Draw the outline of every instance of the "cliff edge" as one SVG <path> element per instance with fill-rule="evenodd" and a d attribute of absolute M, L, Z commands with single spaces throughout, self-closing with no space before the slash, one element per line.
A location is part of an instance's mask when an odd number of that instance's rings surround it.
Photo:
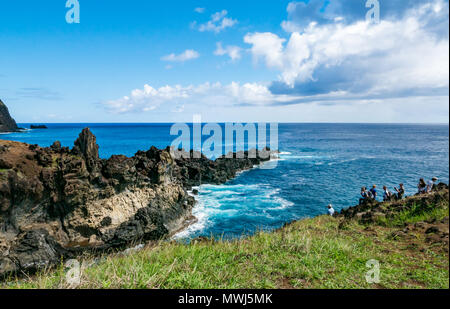
<path fill-rule="evenodd" d="M 14 132 L 19 130 L 19 129 L 14 119 L 12 118 L 6 105 L 0 100 L 0 133 L 3 132 Z"/>
<path fill-rule="evenodd" d="M 432 193 L 413 196 L 397 201 L 359 205 L 343 210 L 341 214 L 334 217 L 326 215 L 300 220 L 286 225 L 278 230 L 268 232 L 260 231 L 251 236 L 231 241 L 203 237 L 194 239 L 189 243 L 162 241 L 141 246 L 100 259 L 94 255 L 84 255 L 79 257 L 81 280 L 75 282 L 67 280 L 68 268 L 61 264 L 55 271 L 44 271 L 28 278 L 12 278 L 0 284 L 0 288 L 37 288 L 128 289 L 132 288 L 165 289 L 305 289 L 449 289 L 448 237 L 449 231 L 448 208 L 448 186 L 440 183 Z"/>

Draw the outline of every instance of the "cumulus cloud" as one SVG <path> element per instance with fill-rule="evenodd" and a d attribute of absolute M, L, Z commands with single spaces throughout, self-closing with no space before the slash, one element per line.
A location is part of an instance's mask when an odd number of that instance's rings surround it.
<path fill-rule="evenodd" d="M 244 42 L 252 45 L 251 50 L 255 60 L 257 61 L 262 58 L 266 63 L 268 67 L 273 68 L 282 68 L 284 64 L 284 45 L 283 45 L 286 40 L 277 36 L 278 35 L 268 32 L 263 33 L 257 33 L 247 34 L 244 38 Z"/>
<path fill-rule="evenodd" d="M 187 49 L 189 50 L 186 50 L 182 53 L 177 55 L 177 54 L 172 53 L 168 55 L 162 57 L 161 60 L 165 61 L 174 62 L 183 62 L 194 59 L 198 58 L 201 55 L 196 51 L 191 49 Z"/>
<path fill-rule="evenodd" d="M 241 56 L 242 48 L 241 48 L 237 46 L 230 45 L 223 47 L 221 42 L 216 43 L 216 49 L 213 53 L 218 56 L 222 56 L 227 55 L 232 60 L 230 61 L 235 61 L 241 59 Z"/>
<path fill-rule="evenodd" d="M 143 89 L 133 90 L 130 95 L 103 103 L 110 112 L 123 113 L 152 111 L 147 115 L 173 115 L 173 120 L 189 119 L 192 114 L 200 113 L 207 116 L 210 121 L 282 121 L 375 122 L 448 122 L 449 56 L 448 16 L 448 1 L 438 0 L 422 0 L 402 2 L 412 5 L 406 9 L 400 10 L 399 1 L 382 2 L 381 23 L 372 25 L 365 21 L 365 5 L 359 13 L 359 8 L 345 13 L 349 7 L 346 1 L 333 1 L 327 6 L 320 6 L 324 1 L 309 0 L 309 9 L 318 13 L 304 23 L 299 19 L 304 13 L 296 1 L 288 7 L 288 19 L 282 26 L 290 33 L 286 36 L 269 32 L 248 33 L 244 38 L 255 61 L 277 72 L 279 77 L 274 81 L 265 83 L 205 83 L 201 85 L 153 87 L 145 85 Z M 214 55 L 239 59 L 243 50 L 236 46 L 225 46 L 218 42 Z M 217 27 L 227 15 L 226 11 L 217 13 L 211 19 Z M 204 31 L 215 31 L 213 27 L 205 25 Z M 169 55 L 171 60 L 178 57 Z"/>
<path fill-rule="evenodd" d="M 418 96 L 404 100 L 400 98 L 374 99 L 366 99 L 359 97 L 350 98 L 344 93 L 333 93 L 304 97 L 293 95 L 274 95 L 265 84 L 249 83 L 242 84 L 233 82 L 225 85 L 218 83 L 206 83 L 198 85 L 182 86 L 166 86 L 155 89 L 147 84 L 141 89 L 133 90 L 129 96 L 102 103 L 110 112 L 121 114 L 133 113 L 138 114 L 148 113 L 145 119 L 155 121 L 167 120 L 176 121 L 192 121 L 192 115 L 201 113 L 203 121 L 226 122 L 265 122 L 282 120 L 288 122 L 427 122 L 448 122 L 448 104 L 441 103 L 449 100 L 447 96 L 422 97 Z"/>
<path fill-rule="evenodd" d="M 411 95 L 428 95 L 448 93 L 449 55 L 449 43 L 448 36 L 442 36 L 442 27 L 431 27 L 433 20 L 442 20 L 442 15 L 446 15 L 448 28 L 448 11 L 443 0 L 425 2 L 408 10 L 401 19 L 383 20 L 378 24 L 371 24 L 363 20 L 347 24 L 338 22 L 320 24 L 312 22 L 301 32 L 294 31 L 287 40 L 272 33 L 248 33 L 243 40 L 249 44 L 255 61 L 263 61 L 266 66 L 279 71 L 279 81 L 270 88 L 275 93 L 287 93 L 300 95 L 323 94 L 334 92 L 350 95 L 372 97 L 395 97 Z M 310 1 L 315 4 L 321 1 Z"/>
<path fill-rule="evenodd" d="M 234 19 L 227 17 L 228 13 L 227 10 L 222 10 L 222 11 L 214 13 L 215 14 L 211 15 L 211 19 L 207 22 L 198 26 L 198 30 L 201 32 L 205 32 L 206 31 L 218 33 L 226 29 L 227 28 L 232 27 L 239 22 L 235 19 Z M 196 23 L 192 24 L 195 28 Z"/>
<path fill-rule="evenodd" d="M 200 14 L 204 13 L 205 12 L 205 8 L 201 7 L 198 7 L 194 9 L 194 11 Z"/>
<path fill-rule="evenodd" d="M 155 88 L 149 85 L 145 85 L 142 89 L 136 89 L 132 91 L 130 95 L 118 99 L 105 102 L 102 104 L 110 111 L 116 113 L 141 112 L 148 112 L 164 106 L 173 112 L 180 111 L 180 106 L 184 110 L 186 106 L 191 105 L 199 106 L 203 108 L 207 106 L 225 107 L 238 106 L 260 106 L 274 104 L 283 104 L 299 98 L 294 96 L 280 95 L 273 95 L 266 85 L 255 83 L 246 83 L 242 84 L 235 82 L 225 85 L 218 83 L 207 83 L 185 86 L 178 85 Z"/>
<path fill-rule="evenodd" d="M 331 24 L 338 22 L 348 24 L 365 19 L 367 11 L 366 4 L 367 0 L 302 0 L 289 3 L 287 7 L 288 18 L 282 24 L 283 29 L 289 32 L 302 32 L 312 21 L 320 25 L 327 24 Z M 378 0 L 380 5 L 381 14 L 381 18 L 385 20 L 395 20 L 403 17 L 405 12 L 415 7 L 432 6 L 436 9 L 440 7 L 448 7 L 448 0 L 443 0 L 431 2 L 428 0 L 392 0 L 386 1 L 382 0 Z M 434 23 L 439 22 L 435 19 Z M 446 20 L 443 17 L 441 21 Z"/>

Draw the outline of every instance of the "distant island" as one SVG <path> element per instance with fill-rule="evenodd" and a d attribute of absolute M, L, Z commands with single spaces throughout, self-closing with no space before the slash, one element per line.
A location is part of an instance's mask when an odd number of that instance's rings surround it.
<path fill-rule="evenodd" d="M 30 125 L 30 129 L 47 129 L 49 128 L 45 125 Z"/>
<path fill-rule="evenodd" d="M 20 129 L 17 125 L 14 119 L 12 118 L 6 105 L 0 99 L 0 133 L 9 132 L 15 132 L 20 131 Z"/>

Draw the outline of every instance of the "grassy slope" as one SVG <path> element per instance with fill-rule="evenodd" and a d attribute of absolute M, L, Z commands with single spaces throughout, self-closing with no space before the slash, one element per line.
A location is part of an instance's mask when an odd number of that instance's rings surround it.
<path fill-rule="evenodd" d="M 188 245 L 171 242 L 161 242 L 143 250 L 126 255 L 109 255 L 93 263 L 89 257 L 85 260 L 92 265 L 83 270 L 81 288 L 445 288 L 449 289 L 449 267 L 448 248 L 440 244 L 431 245 L 425 241 L 425 235 L 416 234 L 412 245 L 411 240 L 394 238 L 390 235 L 403 224 L 448 217 L 448 201 L 447 204 L 427 213 L 405 212 L 376 226 L 365 226 L 353 221 L 339 229 L 340 219 L 323 216 L 296 222 L 278 231 L 270 233 L 259 233 L 250 238 L 228 242 L 201 241 Z M 12 279 L 0 286 L 6 288 L 65 288 L 63 266 L 55 271 L 43 272 L 28 279 Z M 365 282 L 366 262 L 371 259 L 379 260 L 381 267 L 381 282 L 377 284 L 369 284 Z"/>

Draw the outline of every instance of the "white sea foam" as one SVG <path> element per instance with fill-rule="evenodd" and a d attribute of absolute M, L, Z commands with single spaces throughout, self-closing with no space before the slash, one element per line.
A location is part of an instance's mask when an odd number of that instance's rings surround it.
<path fill-rule="evenodd" d="M 267 183 L 260 183 L 257 184 L 215 185 L 208 184 L 192 188 L 198 190 L 199 194 L 195 196 L 190 190 L 189 194 L 193 196 L 197 202 L 192 212 L 193 216 L 197 217 L 197 222 L 191 225 L 184 230 L 174 235 L 173 239 L 184 239 L 192 236 L 211 227 L 215 222 L 214 220 L 219 218 L 222 220 L 228 217 L 232 218 L 241 215 L 273 219 L 276 214 L 272 212 L 285 209 L 294 205 L 292 202 L 288 201 L 280 196 L 281 188 L 273 188 Z"/>
<path fill-rule="evenodd" d="M 280 203 L 280 206 L 272 207 L 267 208 L 267 210 L 283 210 L 293 206 L 295 204 L 282 198 L 276 198 L 275 200 Z"/>
<path fill-rule="evenodd" d="M 347 159 L 341 160 L 337 162 L 331 162 L 327 164 L 330 166 L 337 164 L 340 164 L 350 162 L 356 161 L 357 160 L 362 158 L 353 158 L 351 159 Z"/>
<path fill-rule="evenodd" d="M 280 157 L 280 158 L 284 160 L 299 160 L 301 161 L 306 160 L 319 159 L 324 158 L 320 156 L 306 155 L 284 155 Z"/>
<path fill-rule="evenodd" d="M 12 132 L 0 132 L 0 135 L 5 135 L 17 133 L 24 133 L 32 131 L 32 129 L 29 129 L 26 128 L 22 129 L 20 131 Z"/>

